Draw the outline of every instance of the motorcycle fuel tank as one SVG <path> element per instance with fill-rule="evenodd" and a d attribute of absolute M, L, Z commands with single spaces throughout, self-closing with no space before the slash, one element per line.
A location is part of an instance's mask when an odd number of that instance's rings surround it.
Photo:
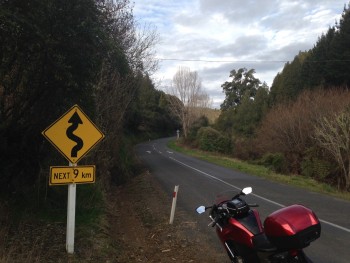
<path fill-rule="evenodd" d="M 277 248 L 284 249 L 293 249 L 306 247 L 313 241 L 320 237 L 321 229 L 320 223 L 317 217 L 313 211 L 301 205 L 292 205 L 276 211 L 267 217 L 264 222 L 264 226 L 266 235 L 272 244 L 273 243 Z"/>

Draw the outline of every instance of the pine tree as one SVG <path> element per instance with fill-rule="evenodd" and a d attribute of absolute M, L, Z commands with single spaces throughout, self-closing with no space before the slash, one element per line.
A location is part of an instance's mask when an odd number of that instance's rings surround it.
<path fill-rule="evenodd" d="M 327 84 L 329 85 L 342 86 L 340 85 L 349 86 L 350 84 L 350 30 L 350 2 L 348 8 L 344 7 L 344 10 L 338 26 L 337 26 L 334 38 L 331 44 L 331 48 L 332 62 L 327 69 L 330 74 L 328 75 Z"/>

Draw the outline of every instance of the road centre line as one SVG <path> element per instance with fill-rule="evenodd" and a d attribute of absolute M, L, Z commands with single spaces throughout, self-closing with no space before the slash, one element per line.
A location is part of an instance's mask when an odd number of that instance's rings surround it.
<path fill-rule="evenodd" d="M 209 177 L 223 183 L 224 184 L 232 187 L 238 190 L 241 190 L 241 188 L 231 184 L 225 181 L 207 173 L 191 166 L 176 159 L 172 157 L 169 157 L 169 158 L 178 163 L 191 169 Z M 350 233 L 350 229 L 346 228 L 319 218 L 319 221 L 325 224 L 329 225 L 333 227 L 344 231 Z M 280 207 L 282 208 L 287 206 L 284 205 L 271 200 L 255 194 L 250 194 L 258 198 L 275 205 Z"/>

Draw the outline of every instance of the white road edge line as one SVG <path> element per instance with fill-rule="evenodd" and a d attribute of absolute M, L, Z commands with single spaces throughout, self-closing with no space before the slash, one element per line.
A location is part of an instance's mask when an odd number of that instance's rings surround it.
<path fill-rule="evenodd" d="M 178 163 L 189 168 L 207 176 L 229 186 L 230 186 L 238 190 L 240 190 L 242 189 L 229 183 L 225 181 L 207 173 L 200 170 L 182 162 L 172 157 L 169 157 L 169 158 Z M 346 228 L 330 222 L 323 220 L 319 218 L 319 221 L 323 223 L 339 229 L 344 231 L 350 233 L 350 229 Z M 250 194 L 252 195 L 263 200 L 273 204 L 282 208 L 287 206 L 284 205 L 271 200 L 255 194 Z"/>

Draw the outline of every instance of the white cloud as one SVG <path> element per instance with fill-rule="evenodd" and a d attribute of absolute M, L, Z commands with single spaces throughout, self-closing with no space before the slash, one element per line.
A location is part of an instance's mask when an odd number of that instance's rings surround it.
<path fill-rule="evenodd" d="M 336 19 L 339 19 L 345 2 L 337 0 L 271 0 L 267 1 L 247 0 L 220 0 L 135 0 L 134 16 L 139 23 L 150 23 L 157 27 L 161 41 L 156 47 L 158 58 L 170 58 L 186 60 L 203 60 L 201 61 L 160 61 L 159 70 L 153 77 L 161 80 L 164 86 L 168 85 L 179 66 L 186 66 L 199 73 L 203 85 L 212 97 L 217 108 L 224 99 L 221 86 L 228 78 L 230 70 L 243 67 L 256 69 L 255 76 L 271 85 L 274 77 L 284 67 L 284 61 L 291 61 L 299 51 L 304 51 L 313 47 L 319 36 L 335 24 Z M 207 61 L 237 61 L 230 63 L 205 62 Z"/>

